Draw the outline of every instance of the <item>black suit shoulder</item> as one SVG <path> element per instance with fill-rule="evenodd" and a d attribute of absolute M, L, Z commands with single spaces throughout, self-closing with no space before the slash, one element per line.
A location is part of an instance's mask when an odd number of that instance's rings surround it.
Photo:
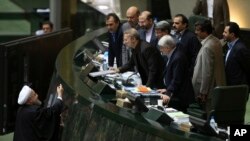
<path fill-rule="evenodd" d="M 244 43 L 239 40 L 235 43 L 235 44 L 231 51 L 227 59 L 225 68 L 226 72 L 227 85 L 231 85 L 248 84 L 250 87 L 250 73 L 249 75 L 250 69 L 250 49 L 245 46 Z"/>

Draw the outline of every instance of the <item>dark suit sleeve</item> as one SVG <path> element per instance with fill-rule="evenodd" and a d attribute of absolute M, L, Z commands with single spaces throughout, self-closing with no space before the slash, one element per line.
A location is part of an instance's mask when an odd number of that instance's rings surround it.
<path fill-rule="evenodd" d="M 192 77 L 194 69 L 196 59 L 198 54 L 201 47 L 201 43 L 200 42 L 196 36 L 193 36 L 190 41 L 191 42 L 193 43 L 188 45 L 192 45 L 191 49 L 190 47 L 189 50 L 190 48 L 189 52 L 191 56 L 191 63 L 190 61 L 191 65 L 190 63 L 189 73 L 191 77 Z"/>
<path fill-rule="evenodd" d="M 58 99 L 57 98 L 53 106 L 48 108 L 42 108 L 37 110 L 36 118 L 34 119 L 33 126 L 36 137 L 36 138 L 40 139 L 55 140 L 57 137 L 59 129 L 60 121 L 60 115 L 62 111 L 63 107 L 63 103 L 62 100 Z"/>
<path fill-rule="evenodd" d="M 250 70 L 250 49 L 246 47 L 242 44 L 240 45 L 242 46 L 238 46 L 242 49 L 240 49 L 237 55 L 235 55 L 237 61 L 239 62 L 240 66 L 244 72 L 247 76 L 248 85 L 250 86 L 250 72 L 249 74 Z"/>
<path fill-rule="evenodd" d="M 109 32 L 109 42 L 108 55 L 108 62 L 109 66 L 113 66 L 114 64 L 114 60 L 115 56 L 114 51 L 114 47 L 113 47 L 111 38 L 112 38 Z"/>
<path fill-rule="evenodd" d="M 135 65 L 133 57 L 134 58 L 135 57 L 133 53 L 130 59 L 127 63 L 128 64 L 126 64 L 119 68 L 121 74 L 122 73 L 132 69 Z"/>
<path fill-rule="evenodd" d="M 161 72 L 157 70 L 162 69 L 164 68 L 161 68 L 161 62 L 163 62 L 161 55 L 159 51 L 156 47 L 149 47 L 145 49 L 143 53 L 143 56 L 147 63 L 146 65 L 147 65 L 149 72 L 147 81 L 146 86 L 153 87 L 155 84 L 157 80 L 155 79 L 158 78 L 157 75 L 161 75 L 157 73 Z"/>
<path fill-rule="evenodd" d="M 171 64 L 174 66 L 171 66 L 173 71 L 172 70 L 173 74 L 173 78 L 167 88 L 168 93 L 166 94 L 169 95 L 172 93 L 174 94 L 178 92 L 177 91 L 181 89 L 182 83 L 185 79 L 185 75 L 187 74 L 183 72 L 186 72 L 187 66 L 187 61 L 185 59 L 187 58 L 179 58 L 175 59 Z"/>

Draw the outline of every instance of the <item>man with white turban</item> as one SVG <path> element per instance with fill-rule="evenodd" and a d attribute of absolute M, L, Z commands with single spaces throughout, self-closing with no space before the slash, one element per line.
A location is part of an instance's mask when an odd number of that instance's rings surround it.
<path fill-rule="evenodd" d="M 48 108 L 41 107 L 41 102 L 38 98 L 38 95 L 33 89 L 26 85 L 22 88 L 19 94 L 18 99 L 17 101 L 20 106 L 17 113 L 15 126 L 14 137 L 13 141 L 40 141 L 38 140 L 54 141 L 58 140 L 58 134 L 60 119 L 60 115 L 62 111 L 63 107 L 63 103 L 62 98 L 64 90 L 62 85 L 60 84 L 57 88 L 57 93 L 58 97 L 56 99 L 54 105 Z"/>

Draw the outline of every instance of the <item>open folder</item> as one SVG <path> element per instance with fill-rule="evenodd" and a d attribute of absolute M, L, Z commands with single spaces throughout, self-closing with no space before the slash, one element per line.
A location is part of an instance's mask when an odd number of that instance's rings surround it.
<path fill-rule="evenodd" d="M 104 71 L 92 72 L 88 74 L 92 77 L 104 76 L 108 74 L 110 74 L 117 73 L 113 70 L 106 70 Z"/>

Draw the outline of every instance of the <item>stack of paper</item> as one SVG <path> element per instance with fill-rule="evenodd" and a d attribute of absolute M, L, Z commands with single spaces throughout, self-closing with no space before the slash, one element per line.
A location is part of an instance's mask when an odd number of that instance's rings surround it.
<path fill-rule="evenodd" d="M 186 114 L 180 111 L 176 111 L 178 112 L 168 112 L 167 114 L 176 122 L 181 123 L 185 122 L 189 122 L 189 115 Z"/>
<path fill-rule="evenodd" d="M 101 71 L 89 73 L 89 75 L 93 77 L 104 76 L 108 74 L 112 74 L 116 72 L 113 70 L 107 70 L 105 71 Z"/>

